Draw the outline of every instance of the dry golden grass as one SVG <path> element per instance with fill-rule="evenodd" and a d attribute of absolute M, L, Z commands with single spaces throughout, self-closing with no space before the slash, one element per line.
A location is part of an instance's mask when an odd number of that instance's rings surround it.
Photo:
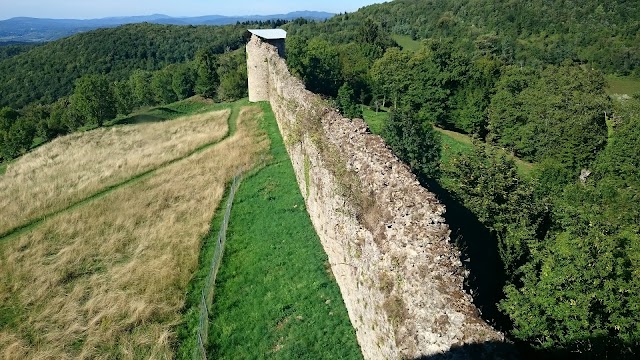
<path fill-rule="evenodd" d="M 164 359 L 173 357 L 174 327 L 180 320 L 187 284 L 197 266 L 201 240 L 208 230 L 211 217 L 223 194 L 225 184 L 240 170 L 246 170 L 254 166 L 260 154 L 268 149 L 268 139 L 257 132 L 257 120 L 261 113 L 259 106 L 241 110 L 236 134 L 214 146 L 160 170 L 149 177 L 117 190 L 101 198 L 47 220 L 33 230 L 0 244 L 0 309 L 11 309 L 16 312 L 15 318 L 3 329 L 0 325 L 0 359 L 136 359 L 141 358 Z"/>
<path fill-rule="evenodd" d="M 9 166 L 5 174 L 0 179 L 0 234 L 54 211 L 60 210 L 73 203 L 106 188 L 166 162 L 186 155 L 200 146 L 220 139 L 228 132 L 227 118 L 231 112 L 227 110 L 196 115 L 159 123 L 103 128 L 83 133 L 77 133 L 57 139 L 20 158 Z"/>

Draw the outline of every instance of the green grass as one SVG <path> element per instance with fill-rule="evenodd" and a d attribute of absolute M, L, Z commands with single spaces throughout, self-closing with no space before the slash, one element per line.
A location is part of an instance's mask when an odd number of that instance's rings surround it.
<path fill-rule="evenodd" d="M 381 110 L 376 113 L 373 109 L 372 111 L 368 106 L 362 106 L 363 112 L 363 117 L 365 121 L 368 125 L 372 133 L 375 134 L 380 135 L 385 122 L 388 118 L 389 115 L 388 112 Z"/>
<path fill-rule="evenodd" d="M 465 153 L 469 153 L 474 150 L 474 146 L 471 140 L 468 136 L 451 131 L 447 131 L 439 128 L 435 128 L 441 135 L 442 144 L 441 161 L 442 164 L 448 164 L 456 157 Z"/>
<path fill-rule="evenodd" d="M 2 163 L 0 163 L 0 176 L 4 175 L 6 172 L 8 165 L 7 161 Z"/>
<path fill-rule="evenodd" d="M 625 94 L 631 96 L 636 93 L 640 93 L 640 79 L 631 77 L 619 77 L 610 75 L 606 77 L 607 83 L 607 92 L 609 95 L 616 94 Z"/>
<path fill-rule="evenodd" d="M 9 299 L 9 301 L 4 303 L 0 305 L 0 332 L 5 328 L 11 328 L 17 324 L 24 315 L 23 312 L 23 308 L 19 305 L 20 303 L 16 301 L 11 301 L 14 299 Z"/>
<path fill-rule="evenodd" d="M 361 359 L 362 356 L 337 285 L 331 274 L 326 256 L 309 218 L 287 154 L 269 105 L 264 102 L 265 120 L 262 124 L 271 141 L 272 161 L 258 172 L 243 181 L 237 193 L 231 215 L 224 257 L 217 281 L 209 337 L 209 357 L 219 359 L 240 359 L 263 358 L 286 359 Z"/>
<path fill-rule="evenodd" d="M 178 347 L 176 353 L 176 359 L 192 359 L 194 351 L 198 345 L 197 338 L 199 323 L 201 294 L 206 285 L 208 275 L 210 271 L 211 262 L 216 248 L 217 240 L 223 220 L 225 211 L 229 196 L 229 186 L 226 186 L 225 193 L 220 202 L 211 221 L 209 233 L 204 237 L 201 250 L 199 256 L 199 267 L 188 285 L 187 296 L 184 315 L 184 322 L 177 327 Z"/>
<path fill-rule="evenodd" d="M 442 135 L 442 145 L 441 164 L 449 164 L 454 157 L 473 151 L 474 147 L 473 142 L 470 136 L 460 133 L 435 127 L 433 128 Z M 527 176 L 531 173 L 535 165 L 510 154 L 503 150 L 498 150 L 507 155 L 507 157 L 514 161 L 520 175 Z"/>
<path fill-rule="evenodd" d="M 199 98 L 195 97 L 179 101 L 171 104 L 141 109 L 133 113 L 126 116 L 120 116 L 113 120 L 106 122 L 105 126 L 136 124 L 154 122 L 159 122 L 174 119 L 178 117 L 211 111 L 228 109 L 229 103 L 210 103 Z M 90 128 L 96 128 L 94 126 Z M 88 130 L 88 128 L 82 130 Z"/>
<path fill-rule="evenodd" d="M 421 46 L 421 42 L 416 40 L 413 40 L 410 36 L 393 34 L 395 35 L 392 35 L 393 40 L 395 40 L 398 45 L 400 45 L 403 50 L 417 51 Z"/>

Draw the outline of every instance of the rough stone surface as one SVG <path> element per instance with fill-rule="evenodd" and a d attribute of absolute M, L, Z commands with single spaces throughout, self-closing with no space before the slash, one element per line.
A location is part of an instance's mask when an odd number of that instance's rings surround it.
<path fill-rule="evenodd" d="M 249 101 L 252 102 L 265 101 L 269 101 L 269 68 L 266 59 L 258 54 L 253 52 L 246 54 L 247 58 L 247 69 Z M 254 35 L 251 36 L 257 40 L 255 41 L 260 41 L 258 37 Z"/>
<path fill-rule="evenodd" d="M 325 104 L 320 97 L 306 90 L 301 82 L 290 74 L 283 59 L 279 57 L 275 48 L 255 37 L 247 44 L 248 66 L 264 63 L 268 79 L 260 84 L 259 92 L 263 94 L 265 87 L 292 162 L 312 221 L 328 256 L 332 271 L 339 286 L 364 357 L 368 359 L 389 359 L 412 358 L 439 354 L 468 345 L 504 341 L 503 335 L 490 327 L 480 318 L 470 296 L 463 289 L 464 272 L 457 249 L 449 242 L 450 231 L 442 216 L 445 210 L 434 195 L 421 186 L 406 166 L 394 156 L 380 137 L 370 134 L 365 123 L 359 119 L 347 120 Z"/>

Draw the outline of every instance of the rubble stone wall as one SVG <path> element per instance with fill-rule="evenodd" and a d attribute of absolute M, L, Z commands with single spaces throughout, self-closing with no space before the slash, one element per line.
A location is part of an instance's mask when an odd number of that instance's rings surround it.
<path fill-rule="evenodd" d="M 318 96 L 306 90 L 303 84 L 289 73 L 285 61 L 279 57 L 275 48 L 254 36 L 247 46 L 248 62 L 266 61 L 268 78 L 263 84 L 268 85 L 268 96 L 296 173 L 297 180 L 306 202 L 307 209 L 329 259 L 365 359 L 405 359 L 441 353 L 466 344 L 504 341 L 503 335 L 490 327 L 480 318 L 471 298 L 463 289 L 464 269 L 459 259 L 459 252 L 450 242 L 450 231 L 442 216 L 445 210 L 434 195 L 420 185 L 407 166 L 395 157 L 379 136 L 370 134 L 365 123 L 359 119 L 345 119 Z"/>

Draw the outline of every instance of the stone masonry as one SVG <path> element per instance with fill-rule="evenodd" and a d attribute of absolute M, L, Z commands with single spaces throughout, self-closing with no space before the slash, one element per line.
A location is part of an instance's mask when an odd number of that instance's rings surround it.
<path fill-rule="evenodd" d="M 253 35 L 247 46 L 248 67 L 255 72 L 249 78 L 250 94 L 254 94 L 252 100 L 269 100 L 281 131 L 312 221 L 328 256 L 332 271 L 337 281 L 365 359 L 406 359 L 443 353 L 465 345 L 502 342 L 505 338 L 481 319 L 469 296 L 463 289 L 465 271 L 459 259 L 459 252 L 450 242 L 450 231 L 442 216 L 445 210 L 434 195 L 420 185 L 407 166 L 395 157 L 380 137 L 370 134 L 365 123 L 359 119 L 345 119 L 318 96 L 306 90 L 303 84 L 289 73 L 285 61 L 279 56 L 276 48 Z"/>

